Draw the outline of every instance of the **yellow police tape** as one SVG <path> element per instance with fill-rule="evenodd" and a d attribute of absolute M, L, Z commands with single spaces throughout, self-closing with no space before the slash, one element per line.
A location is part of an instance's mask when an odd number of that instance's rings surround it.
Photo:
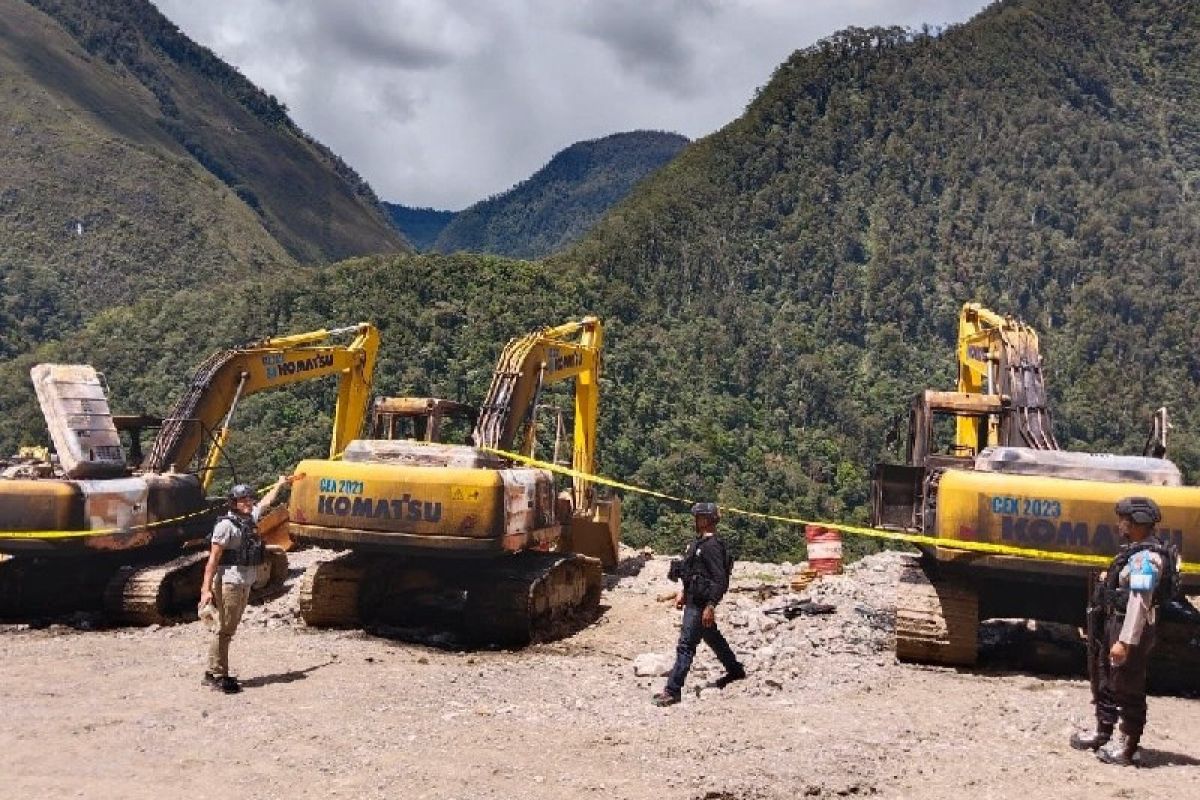
<path fill-rule="evenodd" d="M 1014 556 L 1039 560 L 1102 566 L 1107 566 L 1111 559 L 1104 556 L 1016 547 L 995 543 L 964 540 L 948 540 L 936 537 L 771 514 L 727 506 L 718 506 L 725 513 L 799 526 L 814 525 L 852 535 L 987 554 Z M 495 448 L 479 447 L 483 451 L 518 463 L 622 490 L 678 503 L 691 504 L 692 500 L 596 475 Z M 59 539 L 86 538 L 159 528 L 208 514 L 219 508 L 219 504 L 186 515 L 133 527 L 82 531 L 0 531 L 0 539 Z M 1181 572 L 1200 575 L 1200 564 L 1181 563 Z M 268 491 L 270 486 L 256 490 L 260 495 Z"/>
<path fill-rule="evenodd" d="M 728 506 L 719 506 L 721 512 L 798 526 L 814 525 L 852 535 L 994 555 L 1015 556 L 1040 560 L 1102 566 L 1107 566 L 1112 558 L 1104 556 L 1025 548 L 995 543 L 964 540 L 949 540 L 938 537 L 770 514 Z M 484 447 L 479 449 L 529 466 L 619 489 L 678 503 L 691 504 L 691 500 L 546 462 L 498 449 Z M 1200 575 L 1200 564 L 1181 563 L 1181 571 Z"/>
<path fill-rule="evenodd" d="M 212 504 L 202 509 L 180 516 L 132 526 L 70 531 L 56 530 L 28 531 L 0 531 L 0 542 L 7 540 L 23 540 L 38 539 L 55 540 L 82 539 L 152 530 L 173 525 L 210 514 L 224 506 L 224 502 Z M 271 488 L 269 486 L 256 490 L 257 495 L 262 495 Z"/>

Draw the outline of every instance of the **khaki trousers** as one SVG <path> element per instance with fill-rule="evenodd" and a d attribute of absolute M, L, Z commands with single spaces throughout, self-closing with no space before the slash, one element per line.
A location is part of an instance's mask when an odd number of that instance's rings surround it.
<path fill-rule="evenodd" d="M 217 629 L 209 650 L 208 673 L 223 677 L 229 674 L 229 646 L 248 602 L 251 587 L 246 584 L 230 584 L 222 582 L 220 576 L 215 576 L 212 588 L 213 602 L 217 611 Z"/>

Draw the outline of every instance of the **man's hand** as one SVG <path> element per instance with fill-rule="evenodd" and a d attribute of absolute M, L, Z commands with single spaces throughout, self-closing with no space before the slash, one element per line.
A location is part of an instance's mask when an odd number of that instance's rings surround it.
<path fill-rule="evenodd" d="M 711 605 L 707 605 L 702 612 L 702 625 L 705 627 L 712 627 L 715 623 L 715 608 Z"/>
<path fill-rule="evenodd" d="M 684 607 L 685 601 L 684 593 L 681 591 L 677 593 L 675 600 L 675 605 L 676 609 L 681 609 Z"/>
<path fill-rule="evenodd" d="M 1110 659 L 1110 663 L 1115 667 L 1121 666 L 1126 662 L 1128 655 L 1128 648 L 1125 643 L 1118 641 L 1112 645 L 1109 653 Z"/>
<path fill-rule="evenodd" d="M 199 609 L 212 602 L 212 594 L 209 588 L 206 587 L 201 590 L 198 608 Z"/>

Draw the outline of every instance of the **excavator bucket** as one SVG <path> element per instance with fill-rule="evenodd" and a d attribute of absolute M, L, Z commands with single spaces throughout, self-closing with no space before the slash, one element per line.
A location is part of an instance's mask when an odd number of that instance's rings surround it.
<path fill-rule="evenodd" d="M 265 514 L 258 522 L 259 533 L 265 544 L 277 547 L 285 552 L 290 550 L 294 545 L 288 526 L 288 512 L 286 506 L 277 506 Z"/>
<path fill-rule="evenodd" d="M 613 568 L 617 563 L 620 532 L 621 500 L 617 497 L 607 500 L 598 501 L 588 515 L 573 516 L 569 530 L 572 552 L 593 557 L 599 559 L 604 568 Z"/>

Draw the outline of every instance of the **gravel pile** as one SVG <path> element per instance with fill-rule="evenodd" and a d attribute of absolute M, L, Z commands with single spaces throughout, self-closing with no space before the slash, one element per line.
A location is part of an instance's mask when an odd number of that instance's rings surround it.
<path fill-rule="evenodd" d="M 304 627 L 299 612 L 299 595 L 301 579 L 308 567 L 315 562 L 330 560 L 338 556 L 340 552 L 319 548 L 307 548 L 288 552 L 288 576 L 282 593 L 253 602 L 247 606 L 242 619 L 242 625 L 255 625 L 268 628 L 295 627 Z"/>
<path fill-rule="evenodd" d="M 751 674 L 741 690 L 756 694 L 780 692 L 798 684 L 835 686 L 849 682 L 872 681 L 895 663 L 891 650 L 894 631 L 894 589 L 900 572 L 912 555 L 890 551 L 867 557 L 847 567 L 843 574 L 820 577 L 799 593 L 791 590 L 791 583 L 808 565 L 753 563 L 736 563 L 730 591 L 718 609 L 718 621 L 724 634 Z M 621 580 L 613 591 L 650 594 L 666 603 L 678 586 L 665 579 L 670 558 L 650 556 L 639 573 Z M 689 687 L 696 687 L 720 675 L 722 670 L 705 646 L 701 646 Z M 668 670 L 674 653 L 666 649 L 640 656 L 639 672 L 648 672 L 664 662 Z M 792 607 L 791 619 L 781 612 Z"/>

